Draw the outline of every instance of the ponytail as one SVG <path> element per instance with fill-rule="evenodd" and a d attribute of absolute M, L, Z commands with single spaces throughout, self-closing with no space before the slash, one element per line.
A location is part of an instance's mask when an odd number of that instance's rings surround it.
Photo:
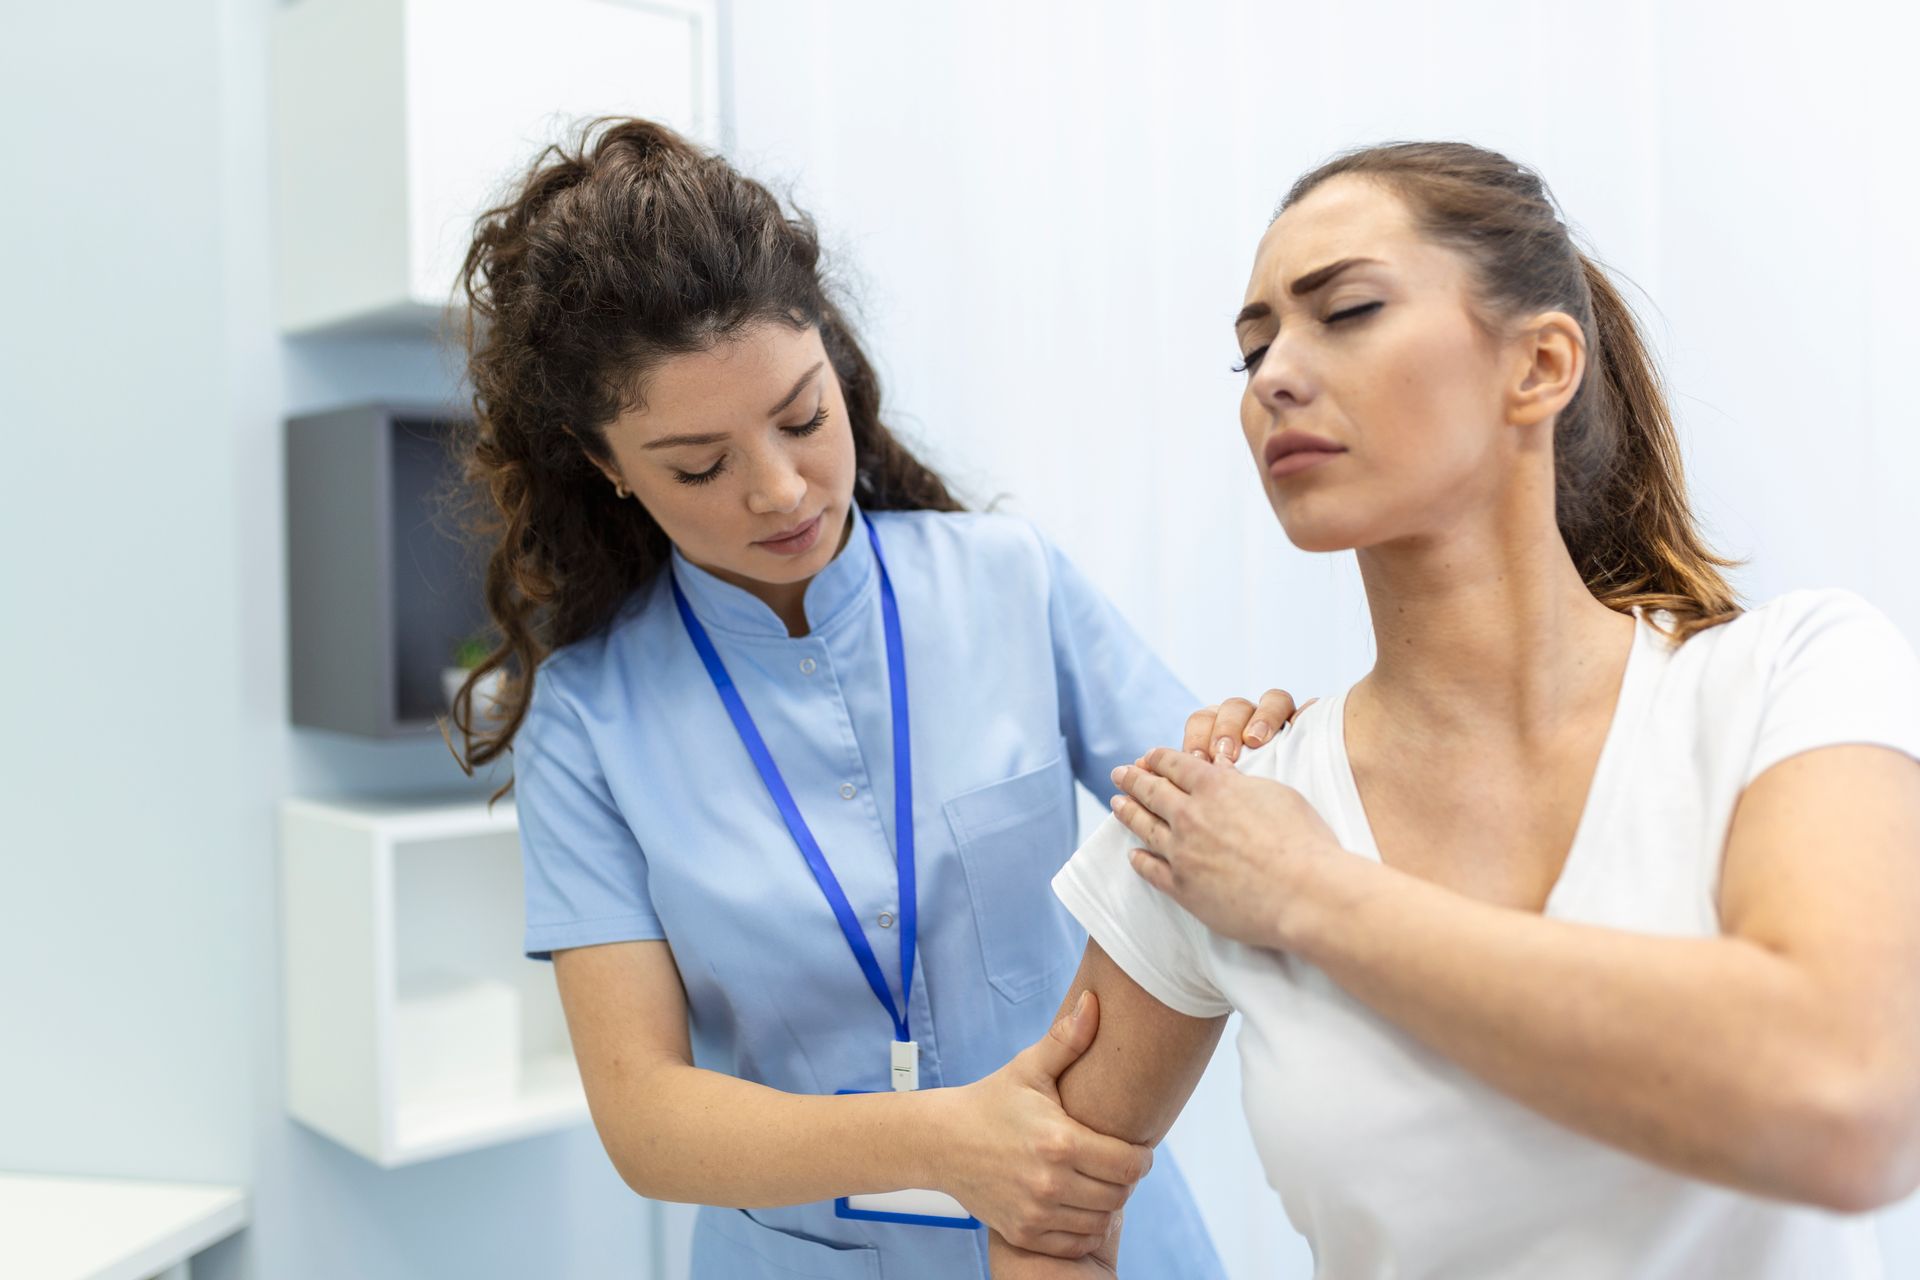
<path fill-rule="evenodd" d="M 1666 395 L 1631 308 L 1600 265 L 1580 253 L 1583 282 L 1591 300 L 1591 338 L 1585 386 L 1561 417 L 1556 430 L 1556 512 L 1561 533 L 1587 586 L 1600 601 L 1623 612 L 1636 608 L 1669 613 L 1677 641 L 1737 616 L 1741 608 L 1721 571 L 1734 563 L 1709 550 L 1698 531 L 1685 494 L 1681 454 Z"/>

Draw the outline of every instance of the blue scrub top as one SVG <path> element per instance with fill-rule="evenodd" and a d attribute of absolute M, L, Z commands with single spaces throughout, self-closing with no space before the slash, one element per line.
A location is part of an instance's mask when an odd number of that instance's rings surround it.
<path fill-rule="evenodd" d="M 874 521 L 899 602 L 910 698 L 919 897 L 918 954 L 909 1010 L 924 1088 L 964 1084 L 989 1074 L 1045 1034 L 1076 970 L 1086 937 L 1048 887 L 1077 842 L 1075 779 L 1104 798 L 1113 766 L 1180 739 L 1185 716 L 1198 704 L 1101 595 L 1030 524 L 1004 515 L 854 511 L 851 537 L 804 593 L 809 635 L 795 639 L 767 604 L 674 555 L 673 571 L 735 682 L 900 999 L 891 717 L 877 567 L 862 521 Z M 555 653 L 542 665 L 513 756 L 525 874 L 528 956 L 613 941 L 667 939 L 686 990 L 695 1065 L 799 1094 L 888 1088 L 891 1027 L 684 632 L 665 573 L 630 599 L 606 630 Z M 830 1202 L 750 1211 L 703 1207 L 695 1228 L 693 1280 L 794 1276 L 974 1280 L 986 1275 L 985 1232 L 836 1219 Z M 1128 1205 L 1122 1274 L 1210 1280 L 1224 1273 L 1176 1165 L 1164 1151 Z"/>

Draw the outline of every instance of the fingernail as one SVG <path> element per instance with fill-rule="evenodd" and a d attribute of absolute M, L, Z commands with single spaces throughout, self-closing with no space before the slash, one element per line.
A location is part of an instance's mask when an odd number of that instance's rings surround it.
<path fill-rule="evenodd" d="M 1248 735 L 1260 742 L 1264 742 L 1271 734 L 1271 729 L 1264 721 L 1256 720 L 1249 726 Z"/>
<path fill-rule="evenodd" d="M 1083 1013 L 1085 1008 L 1088 992 L 1083 990 L 1076 999 L 1072 1013 L 1073 1020 L 1078 1021 Z"/>
<path fill-rule="evenodd" d="M 1214 753 L 1216 759 L 1231 759 L 1232 743 L 1228 737 L 1223 736 L 1215 742 Z"/>
<path fill-rule="evenodd" d="M 1110 807 L 1116 811 L 1118 811 L 1124 803 L 1125 797 L 1117 795 L 1110 799 Z"/>
<path fill-rule="evenodd" d="M 1199 748 L 1194 748 L 1191 753 L 1196 757 L 1205 761 L 1208 757 L 1206 752 Z"/>
<path fill-rule="evenodd" d="M 1113 769 L 1110 774 L 1110 780 L 1117 784 L 1119 783 L 1124 773 L 1125 766 L 1120 766 Z"/>

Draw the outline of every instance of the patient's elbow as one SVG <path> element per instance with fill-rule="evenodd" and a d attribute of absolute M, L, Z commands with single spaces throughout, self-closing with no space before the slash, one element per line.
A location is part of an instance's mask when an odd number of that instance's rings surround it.
<path fill-rule="evenodd" d="M 1920 1072 L 1843 1070 L 1833 1072 L 1804 1100 L 1808 1139 L 1798 1171 L 1799 1198 L 1838 1213 L 1867 1213 L 1889 1206 L 1920 1188 Z"/>

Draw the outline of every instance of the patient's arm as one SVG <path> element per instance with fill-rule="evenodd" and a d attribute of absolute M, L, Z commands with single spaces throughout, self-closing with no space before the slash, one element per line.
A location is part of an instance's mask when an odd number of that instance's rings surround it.
<path fill-rule="evenodd" d="M 1068 1113 L 1090 1128 L 1140 1144 L 1157 1145 L 1170 1128 L 1203 1073 L 1227 1018 L 1194 1018 L 1172 1010 L 1134 982 L 1097 943 L 1090 939 L 1080 968 L 1064 1006 L 1070 1008 L 1082 990 L 1092 990 L 1100 1003 L 1100 1028 L 1092 1047 L 1059 1079 L 1062 1102 Z M 1118 1216 L 1106 1244 L 1093 1255 L 1072 1262 L 1017 1250 L 995 1234 L 990 1237 L 991 1273 L 995 1280 L 1049 1280 L 1114 1274 L 1122 1218 Z"/>

